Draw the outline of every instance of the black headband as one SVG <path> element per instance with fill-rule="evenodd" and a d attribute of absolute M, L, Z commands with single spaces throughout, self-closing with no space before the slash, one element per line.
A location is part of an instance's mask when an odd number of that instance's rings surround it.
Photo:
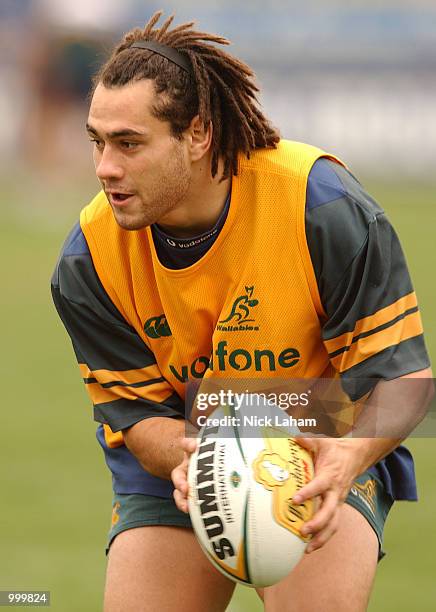
<path fill-rule="evenodd" d="M 139 48 L 149 50 L 164 57 L 181 68 L 189 74 L 193 74 L 191 65 L 187 57 L 175 49 L 159 43 L 155 41 L 149 41 L 141 40 L 133 43 L 129 48 Z"/>

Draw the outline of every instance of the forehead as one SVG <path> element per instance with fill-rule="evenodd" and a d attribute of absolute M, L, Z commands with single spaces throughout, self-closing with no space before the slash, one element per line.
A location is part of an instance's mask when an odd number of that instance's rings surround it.
<path fill-rule="evenodd" d="M 96 87 L 90 106 L 88 122 L 96 131 L 110 132 L 128 128 L 139 130 L 149 129 L 166 130 L 166 122 L 161 121 L 152 116 L 150 109 L 156 100 L 156 96 L 152 80 L 143 80 L 129 83 L 120 87 L 106 87 L 100 83 Z"/>

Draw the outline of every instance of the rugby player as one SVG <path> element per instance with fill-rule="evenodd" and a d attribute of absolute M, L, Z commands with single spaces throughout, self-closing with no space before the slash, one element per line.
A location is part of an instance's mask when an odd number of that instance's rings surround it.
<path fill-rule="evenodd" d="M 186 466 L 195 441 L 185 439 L 184 398 L 188 381 L 211 377 L 313 378 L 339 376 L 343 382 L 368 378 L 382 380 L 370 394 L 392 399 L 392 383 L 407 376 L 424 381 L 431 377 L 417 302 L 398 239 L 383 211 L 339 160 L 313 146 L 282 140 L 258 106 L 252 69 L 220 47 L 229 43 L 220 36 L 195 31 L 191 22 L 174 28 L 171 16 L 158 28 L 159 11 L 145 27 L 126 33 L 96 77 L 87 126 L 101 191 L 83 211 L 64 246 L 52 280 L 53 299 L 71 340 L 98 424 L 97 436 L 112 474 L 114 493 L 112 524 L 109 537 L 104 611 L 223 611 L 232 597 L 234 584 L 216 571 L 202 553 L 192 531 L 187 510 Z M 417 499 L 412 456 L 400 443 L 411 429 L 405 417 L 404 435 L 380 438 L 306 438 L 300 442 L 314 452 L 316 476 L 294 502 L 319 494 L 322 501 L 318 512 L 305 528 L 314 537 L 303 560 L 284 582 L 260 592 L 267 610 L 358 611 L 366 609 L 381 549 L 384 522 L 394 499 Z M 422 393 L 410 401 L 408 412 L 420 415 L 430 392 L 423 381 Z M 371 390 L 355 389 L 356 397 Z"/>

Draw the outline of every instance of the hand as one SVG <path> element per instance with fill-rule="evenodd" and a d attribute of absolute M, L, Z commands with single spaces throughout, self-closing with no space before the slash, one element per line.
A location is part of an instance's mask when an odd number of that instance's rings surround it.
<path fill-rule="evenodd" d="M 310 498 L 320 497 L 321 503 L 316 513 L 301 529 L 301 533 L 306 536 L 312 534 L 313 538 L 306 548 L 306 554 L 322 547 L 338 529 L 339 523 L 339 509 L 347 496 L 356 477 L 360 474 L 361 464 L 357 440 L 349 439 L 319 438 L 296 438 L 296 441 L 313 455 L 315 472 L 313 480 L 302 488 L 298 492 L 293 498 L 293 502 L 298 504 Z"/>
<path fill-rule="evenodd" d="M 192 438 L 182 438 L 180 441 L 180 445 L 184 452 L 184 457 L 182 462 L 172 470 L 171 478 L 175 487 L 174 493 L 173 493 L 175 502 L 178 508 L 183 512 L 188 513 L 188 492 L 189 494 L 187 476 L 189 461 L 192 454 L 197 449 L 197 441 Z"/>

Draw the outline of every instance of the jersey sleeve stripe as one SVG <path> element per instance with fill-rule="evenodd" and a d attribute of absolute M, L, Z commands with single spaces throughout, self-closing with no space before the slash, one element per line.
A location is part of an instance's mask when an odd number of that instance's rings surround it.
<path fill-rule="evenodd" d="M 159 369 L 155 364 L 142 369 L 134 370 L 113 371 L 109 370 L 99 370 L 91 371 L 87 365 L 82 363 L 79 367 L 88 392 L 94 405 L 104 403 L 112 402 L 120 398 L 135 400 L 139 397 L 160 403 L 164 401 L 173 393 L 173 390 L 167 381 L 162 377 Z"/>
<path fill-rule="evenodd" d="M 161 382 L 165 380 L 162 376 L 160 370 L 157 365 L 153 364 L 140 369 L 124 370 L 112 370 L 102 369 L 90 370 L 88 365 L 81 363 L 79 366 L 85 385 L 96 381 L 100 383 L 102 387 L 109 388 L 113 386 L 123 386 L 140 387 L 157 382 Z"/>
<path fill-rule="evenodd" d="M 163 382 L 165 379 L 162 377 L 154 379 L 149 379 L 130 384 L 120 380 L 116 380 L 101 384 L 101 388 L 110 388 L 116 386 L 121 386 L 134 388 L 138 388 L 148 386 L 156 383 Z M 95 383 L 99 383 L 96 377 L 92 377 L 90 378 L 83 378 L 84 385 Z"/>
<path fill-rule="evenodd" d="M 395 325 L 398 322 L 404 319 L 408 316 L 419 311 L 417 306 L 408 310 L 394 319 L 367 332 L 364 332 L 354 337 L 351 344 L 354 344 L 360 340 L 384 330 Z M 329 357 L 333 358 L 350 349 L 350 344 L 337 350 L 332 353 L 329 353 Z"/>
<path fill-rule="evenodd" d="M 153 402 L 162 403 L 172 395 L 174 391 L 170 386 L 167 381 L 154 384 L 143 388 L 117 387 L 115 391 L 111 389 L 105 389 L 98 383 L 92 383 L 85 386 L 94 405 L 111 402 L 121 398 L 132 400 L 139 398 L 143 398 Z"/>
<path fill-rule="evenodd" d="M 335 356 L 339 351 L 348 350 L 353 343 L 360 337 L 365 334 L 369 334 L 377 331 L 380 327 L 393 324 L 397 321 L 399 317 L 403 317 L 416 311 L 418 307 L 416 295 L 414 291 L 383 308 L 371 315 L 358 320 L 353 330 L 331 339 L 324 340 L 325 345 L 330 356 Z"/>
<path fill-rule="evenodd" d="M 340 373 L 368 359 L 389 347 L 397 345 L 406 340 L 421 335 L 423 332 L 421 318 L 418 310 L 399 320 L 395 324 L 387 327 L 383 326 L 380 331 L 367 335 L 356 342 L 346 347 L 337 356 L 332 358 L 331 362 Z"/>
<path fill-rule="evenodd" d="M 154 379 L 149 379 L 130 384 L 123 381 L 118 380 L 110 381 L 111 382 L 101 384 L 101 387 L 106 389 L 111 388 L 116 386 L 136 388 L 139 388 L 152 385 L 158 383 L 163 382 L 166 380 L 162 377 Z M 95 378 L 93 382 L 97 381 Z"/>

